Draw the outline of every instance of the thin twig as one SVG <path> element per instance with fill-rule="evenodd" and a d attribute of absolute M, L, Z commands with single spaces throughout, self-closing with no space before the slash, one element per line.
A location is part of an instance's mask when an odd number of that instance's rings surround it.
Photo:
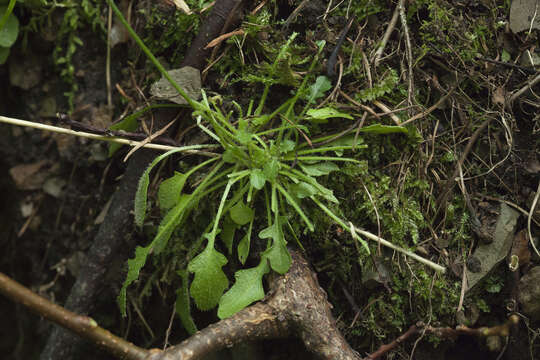
<path fill-rule="evenodd" d="M 42 130 L 71 135 L 96 140 L 112 142 L 132 146 L 137 146 L 141 144 L 141 142 L 116 137 L 99 135 L 90 133 L 72 130 L 45 124 L 1 116 L 0 117 L 0 122 Z M 201 151 L 196 149 L 210 148 L 216 145 L 192 145 L 190 146 L 186 146 L 186 153 L 194 154 L 212 157 L 218 156 L 218 154 L 205 151 Z M 179 148 L 177 147 L 151 143 L 143 145 L 143 147 L 158 150 L 167 151 Z"/>
<path fill-rule="evenodd" d="M 493 119 L 492 117 L 488 117 L 476 130 L 471 137 L 468 142 L 463 152 L 453 173 L 450 178 L 448 178 L 444 187 L 440 194 L 440 195 L 436 202 L 437 209 L 436 214 L 443 208 L 449 194 L 455 182 L 455 179 L 459 173 L 459 170 L 471 150 L 473 145 L 479 137 L 482 132 L 489 124 Z"/>
<path fill-rule="evenodd" d="M 398 346 L 411 337 L 422 332 L 434 335 L 441 339 L 456 339 L 459 335 L 474 336 L 484 338 L 491 336 L 497 336 L 508 337 L 512 327 L 519 323 L 519 316 L 513 313 L 503 324 L 490 327 L 469 328 L 469 327 L 461 325 L 455 328 L 445 327 L 433 327 L 421 322 L 411 326 L 407 331 L 390 343 L 388 344 L 381 345 L 378 350 L 364 358 L 364 360 L 374 360 L 379 358 Z"/>
<path fill-rule="evenodd" d="M 388 115 L 394 122 L 397 126 L 401 126 L 402 125 L 399 118 L 395 114 L 390 108 L 380 101 L 378 100 L 372 100 L 373 104 L 375 105 L 385 113 L 385 115 Z"/>
<path fill-rule="evenodd" d="M 529 216 L 529 212 L 518 205 L 510 201 L 498 198 L 487 195 L 481 195 L 481 197 L 477 198 L 476 199 L 480 200 L 485 199 L 499 202 L 504 203 L 509 206 L 514 208 L 523 214 L 528 217 Z M 540 222 L 533 217 L 532 219 L 536 224 L 536 225 L 540 227 Z"/>
<path fill-rule="evenodd" d="M 284 23 L 284 28 L 288 28 L 288 27 L 293 20 L 295 20 L 295 19 L 303 8 L 311 1 L 308 0 L 303 0 L 293 11 L 289 16 Z"/>
<path fill-rule="evenodd" d="M 131 149 L 126 155 L 123 160 L 125 163 L 131 155 L 139 149 L 150 143 L 155 138 L 160 136 L 166 132 L 175 122 L 177 118 L 175 118 L 166 125 L 161 129 L 150 135 L 145 139 Z"/>
<path fill-rule="evenodd" d="M 0 292 L 17 303 L 23 304 L 39 315 L 64 327 L 98 344 L 119 358 L 123 358 L 135 360 L 140 360 L 145 359 L 149 352 L 121 338 L 98 326 L 95 320 L 87 316 L 82 316 L 65 309 L 34 293 L 30 290 L 2 273 L 0 273 Z"/>
<path fill-rule="evenodd" d="M 540 181 L 539 181 L 537 189 L 536 194 L 530 208 L 527 219 L 527 228 L 529 239 L 530 242 L 534 250 L 540 258 L 540 254 L 533 240 L 531 230 L 531 220 L 533 216 L 538 200 L 540 196 Z"/>
<path fill-rule="evenodd" d="M 408 106 L 412 106 L 414 102 L 414 81 L 413 68 L 412 49 L 409 31 L 406 18 L 404 0 L 400 0 L 398 4 L 399 13 L 405 39 L 406 54 L 408 66 L 408 95 L 407 102 Z"/>
<path fill-rule="evenodd" d="M 213 48 L 225 40 L 233 36 L 238 35 L 242 35 L 245 33 L 243 29 L 239 29 L 234 31 L 223 34 L 214 39 L 208 43 L 205 47 L 205 49 Z"/>
<path fill-rule="evenodd" d="M 112 101 L 111 78 L 110 67 L 111 45 L 111 40 L 112 32 L 111 34 L 112 24 L 112 8 L 109 4 L 108 9 L 108 18 L 107 41 L 106 64 L 106 76 L 107 98 L 107 103 L 109 111 L 112 109 Z"/>
<path fill-rule="evenodd" d="M 375 68 L 379 65 L 380 60 L 386 46 L 391 34 L 393 31 L 397 22 L 398 17 L 399 13 L 399 4 L 395 9 L 392 17 L 383 37 L 379 46 L 375 54 L 373 63 Z"/>
<path fill-rule="evenodd" d="M 428 115 L 435 110 L 452 94 L 455 89 L 456 88 L 452 88 L 433 105 L 430 107 L 425 111 L 419 113 L 411 117 L 405 121 L 401 123 L 402 126 L 407 124 L 411 122 L 424 117 Z"/>
<path fill-rule="evenodd" d="M 514 92 L 511 96 L 509 101 L 507 104 L 508 108 L 509 107 L 513 104 L 514 101 L 522 95 L 528 90 L 537 84 L 540 83 L 540 74 L 537 75 L 537 76 L 520 89 Z"/>

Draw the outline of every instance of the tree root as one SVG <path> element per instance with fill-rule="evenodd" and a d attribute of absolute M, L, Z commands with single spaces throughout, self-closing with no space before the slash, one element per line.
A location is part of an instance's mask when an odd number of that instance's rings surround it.
<path fill-rule="evenodd" d="M 178 360 L 199 359 L 206 354 L 228 347 L 248 341 L 295 336 L 301 339 L 307 349 L 322 359 L 333 360 L 349 360 L 360 359 L 359 355 L 352 349 L 341 334 L 331 313 L 331 306 L 328 302 L 326 294 L 318 283 L 316 276 L 305 259 L 297 251 L 291 251 L 293 261 L 289 272 L 271 280 L 269 293 L 264 300 L 240 311 L 231 317 L 209 326 L 181 343 L 164 351 L 157 349 L 145 350 L 122 339 L 99 327 L 93 319 L 73 313 L 35 294 L 4 275 L 0 273 L 0 291 L 13 300 L 26 306 L 40 315 L 65 327 L 100 346 L 118 358 L 137 360 Z"/>
<path fill-rule="evenodd" d="M 208 354 L 221 349 L 250 341 L 296 336 L 302 340 L 307 350 L 323 360 L 361 360 L 360 355 L 351 348 L 338 329 L 331 313 L 326 294 L 318 283 L 316 276 L 305 259 L 297 251 L 291 251 L 293 262 L 288 273 L 271 280 L 269 293 L 264 300 L 240 311 L 234 315 L 209 326 L 182 342 L 163 351 L 158 349 L 145 350 L 99 327 L 93 319 L 73 313 L 37 295 L 8 277 L 0 273 L 0 292 L 16 302 L 21 303 L 40 315 L 61 325 L 101 347 L 118 358 L 132 360 L 197 360 Z M 483 337 L 497 336 L 508 337 L 512 329 L 519 321 L 519 317 L 513 313 L 504 324 L 488 328 L 484 327 L 475 329 L 462 326 L 455 328 L 443 327 L 437 328 L 418 323 L 412 326 L 403 334 L 390 343 L 382 345 L 378 350 L 368 356 L 363 360 L 373 360 L 379 358 L 414 336 L 429 333 L 443 339 L 454 339 L 461 335 Z"/>

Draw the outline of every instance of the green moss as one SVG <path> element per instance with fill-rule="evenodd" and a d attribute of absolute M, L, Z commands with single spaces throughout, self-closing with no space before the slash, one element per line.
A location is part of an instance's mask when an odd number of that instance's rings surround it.
<path fill-rule="evenodd" d="M 189 15 L 175 9 L 173 5 L 169 10 L 164 10 L 157 6 L 153 6 L 148 9 L 140 9 L 138 13 L 144 17 L 145 21 L 144 26 L 141 32 L 141 37 L 150 50 L 157 56 L 165 56 L 171 68 L 177 67 L 181 62 L 192 40 L 197 33 L 200 25 L 200 16 L 197 12 L 200 6 L 199 2 L 191 1 L 187 1 L 193 13 Z"/>

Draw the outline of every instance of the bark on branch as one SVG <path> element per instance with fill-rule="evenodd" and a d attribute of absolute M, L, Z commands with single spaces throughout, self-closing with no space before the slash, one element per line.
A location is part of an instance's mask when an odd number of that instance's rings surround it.
<path fill-rule="evenodd" d="M 264 300 L 249 307 L 226 319 L 220 321 L 202 330 L 183 342 L 164 351 L 158 349 L 146 350 L 117 337 L 99 326 L 93 319 L 73 313 L 33 293 L 26 288 L 0 273 L 0 292 L 17 302 L 27 306 L 42 316 L 70 330 L 102 347 L 119 358 L 134 360 L 198 360 L 204 355 L 214 351 L 248 341 L 295 336 L 300 338 L 304 343 L 306 348 L 322 359 L 343 360 L 351 360 L 360 359 L 359 355 L 350 347 L 339 331 L 330 310 L 331 306 L 323 289 L 319 286 L 316 276 L 305 259 L 297 251 L 291 251 L 293 262 L 288 273 L 271 280 L 269 294 Z"/>

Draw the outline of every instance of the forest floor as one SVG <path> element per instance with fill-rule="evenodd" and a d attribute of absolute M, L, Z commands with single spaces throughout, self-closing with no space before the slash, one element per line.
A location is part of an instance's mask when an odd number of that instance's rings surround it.
<path fill-rule="evenodd" d="M 385 356 L 389 359 L 540 359 L 540 313 L 533 297 L 540 294 L 523 284 L 540 281 L 532 270 L 540 261 L 531 242 L 540 237 L 540 205 L 536 205 L 540 183 L 540 29 L 534 8 L 511 9 L 510 1 L 368 0 L 332 1 L 267 0 L 245 5 L 242 16 L 228 18 L 235 25 L 211 46 L 201 71 L 202 88 L 228 114 L 259 100 L 265 84 L 271 84 L 264 111 L 271 112 L 296 93 L 305 79 L 312 88 L 321 81 L 310 110 L 331 108 L 341 115 L 313 116 L 300 133 L 309 140 L 348 131 L 361 146 L 351 155 L 360 162 L 320 178 L 340 202 L 333 210 L 356 225 L 445 267 L 444 274 L 371 241 L 369 255 L 344 227 L 336 225 L 327 215 L 308 206 L 306 211 L 315 224 L 314 232 L 307 231 L 299 217 L 291 215 L 291 245 L 304 249 L 332 306 L 338 326 L 353 349 L 366 356 L 394 340 L 414 324 L 454 328 L 460 323 L 472 328 L 502 325 L 513 312 L 522 320 L 508 337 L 476 338 L 465 336 L 450 339 L 433 333 L 409 338 Z M 110 155 L 109 143 L 0 124 L 0 187 L 1 271 L 62 305 L 86 260 L 95 235 L 110 211 L 111 198 L 125 173 L 127 148 Z M 69 114 L 70 125 L 90 131 L 104 130 L 133 112 L 168 99 L 150 89 L 160 76 L 116 19 L 109 29 L 107 2 L 63 0 L 18 3 L 13 12 L 20 22 L 19 34 L 0 73 L 0 115 L 64 127 L 56 113 Z M 109 264 L 91 314 L 102 326 L 146 348 L 178 343 L 189 334 L 174 313 L 177 287 L 190 249 L 186 242 L 193 242 L 214 214 L 220 199 L 209 198 L 164 252 L 152 258 L 128 290 L 128 317 L 121 316 L 116 300 L 126 276 L 126 260 L 134 255 L 135 245 L 146 245 L 159 224 L 159 208 L 152 208 L 142 232 L 130 224 L 125 230 L 124 244 Z M 190 13 L 176 7 L 173 1 L 116 1 L 146 45 L 167 69 L 178 68 L 213 3 L 186 0 Z M 0 296 L 0 354 L 2 359 L 37 359 L 47 341 L 52 325 Z M 173 109 L 151 111 L 139 117 L 136 128 L 114 128 L 146 135 L 156 132 L 159 122 L 177 119 L 167 139 L 180 144 L 196 144 L 209 138 L 198 129 L 189 111 Z M 300 342 L 267 341 L 245 351 L 251 359 L 311 358 L 309 354 L 298 355 Z M 201 159 L 179 157 L 164 164 L 150 179 L 149 203 L 155 205 L 161 180 L 198 163 Z M 199 329 L 217 321 L 216 311 L 201 311 L 192 306 L 192 316 Z M 360 132 L 374 124 L 406 127 L 407 134 Z M 108 357 L 88 344 L 83 359 Z M 243 265 L 233 258 L 224 270 L 229 278 Z M 219 355 L 222 359 L 240 359 L 240 353 L 228 349 Z M 253 254 L 263 251 L 265 242 L 252 241 Z M 276 62 L 279 52 L 293 38 L 284 55 Z M 511 271 L 508 264 L 518 259 L 517 271 Z M 216 244 L 225 254 L 228 244 Z M 525 291 L 532 292 L 533 300 L 528 302 Z M 107 33 L 112 38 L 108 55 Z"/>

